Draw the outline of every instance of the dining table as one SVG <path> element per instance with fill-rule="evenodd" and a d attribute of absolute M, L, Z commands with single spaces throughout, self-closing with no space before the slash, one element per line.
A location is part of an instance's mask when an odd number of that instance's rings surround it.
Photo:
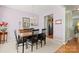
<path fill-rule="evenodd" d="M 24 53 L 24 39 L 25 37 L 27 42 L 29 36 L 30 38 L 33 34 L 32 35 L 32 31 L 28 30 L 30 31 L 22 30 L 21 30 L 19 35 L 22 39 L 23 40 L 22 47 L 22 53 Z M 37 34 L 40 36 L 42 33 Z"/>

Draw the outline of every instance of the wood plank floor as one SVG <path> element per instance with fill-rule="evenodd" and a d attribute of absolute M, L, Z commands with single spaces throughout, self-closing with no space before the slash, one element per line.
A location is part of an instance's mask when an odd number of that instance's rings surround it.
<path fill-rule="evenodd" d="M 68 42 L 68 43 L 60 47 L 56 52 L 57 53 L 79 53 L 79 44 L 77 40 L 77 38 L 75 38 L 69 41 Z"/>

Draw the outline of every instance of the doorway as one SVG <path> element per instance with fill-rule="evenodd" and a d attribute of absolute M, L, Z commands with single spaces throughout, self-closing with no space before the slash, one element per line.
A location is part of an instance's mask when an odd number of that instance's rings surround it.
<path fill-rule="evenodd" d="M 47 29 L 46 32 L 48 38 L 53 38 L 53 14 L 49 15 L 44 16 L 44 27 Z"/>

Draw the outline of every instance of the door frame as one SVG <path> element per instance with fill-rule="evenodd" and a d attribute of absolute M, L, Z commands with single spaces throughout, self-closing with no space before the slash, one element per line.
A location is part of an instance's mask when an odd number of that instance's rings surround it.
<path fill-rule="evenodd" d="M 53 14 L 49 14 L 49 15 L 44 16 L 44 28 L 46 28 L 46 36 L 48 36 L 48 23 L 47 25 L 48 20 L 48 16 L 52 17 L 52 20 L 53 18 Z M 54 36 L 54 32 L 53 33 L 54 30 L 54 23 L 53 26 L 53 31 L 52 31 Z M 53 21 L 54 21 L 55 20 L 53 20 Z M 52 35 L 52 37 L 53 37 L 53 36 Z"/>

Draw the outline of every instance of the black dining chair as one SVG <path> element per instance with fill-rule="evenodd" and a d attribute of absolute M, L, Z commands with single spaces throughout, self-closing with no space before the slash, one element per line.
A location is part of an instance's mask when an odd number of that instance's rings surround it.
<path fill-rule="evenodd" d="M 46 43 L 46 29 L 42 29 L 42 39 L 44 42 L 44 46 Z"/>
<path fill-rule="evenodd" d="M 33 47 L 35 43 L 36 45 L 36 50 L 38 47 L 38 37 L 39 29 L 33 29 L 32 32 L 32 36 L 29 36 L 28 39 L 30 39 L 26 42 L 30 43 L 31 47 L 31 52 L 33 52 Z"/>
<path fill-rule="evenodd" d="M 14 33 L 16 40 L 16 45 L 17 51 L 18 53 L 18 48 L 20 45 L 21 47 L 24 39 L 24 42 L 26 46 L 27 49 L 27 44 L 26 37 L 22 38 L 21 39 L 20 35 L 18 35 L 15 29 Z"/>
<path fill-rule="evenodd" d="M 46 43 L 46 29 L 42 29 L 42 34 L 41 32 L 38 36 L 38 40 L 40 41 L 41 45 L 42 48 L 42 43 L 44 40 L 44 46 Z"/>

